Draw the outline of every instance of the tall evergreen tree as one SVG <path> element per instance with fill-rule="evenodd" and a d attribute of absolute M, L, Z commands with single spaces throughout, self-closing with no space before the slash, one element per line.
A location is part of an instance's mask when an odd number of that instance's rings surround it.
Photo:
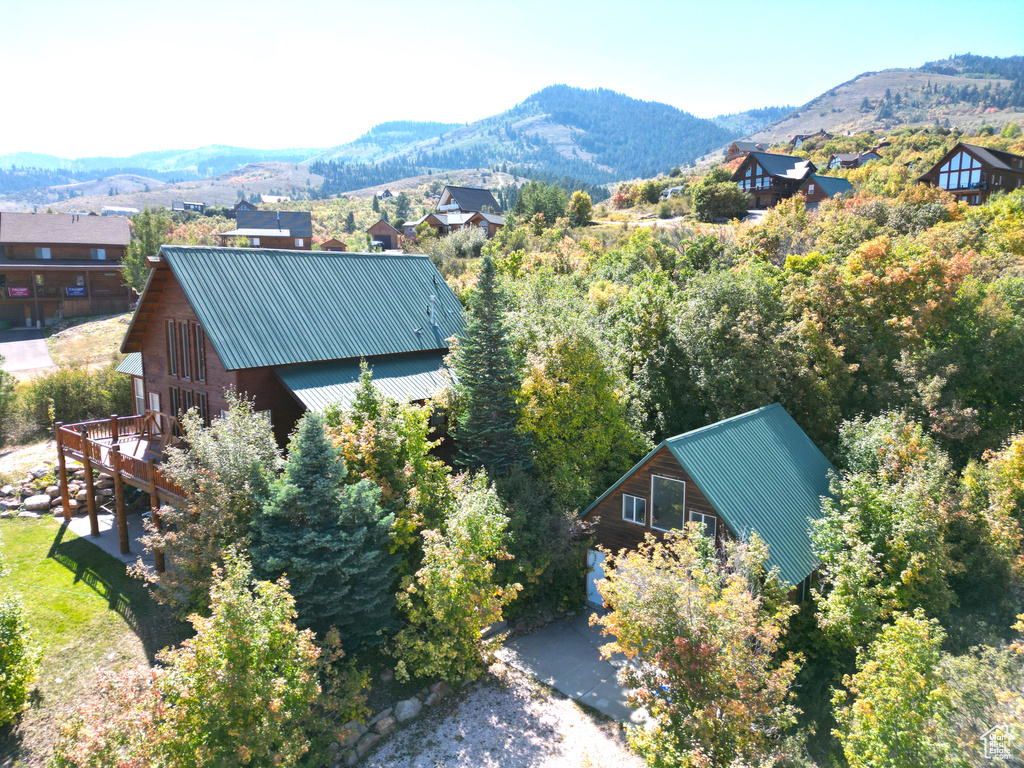
<path fill-rule="evenodd" d="M 265 579 L 274 579 L 286 574 L 295 600 L 299 624 L 320 634 L 336 626 L 346 647 L 352 648 L 389 626 L 395 601 L 392 589 L 397 558 L 388 554 L 387 548 L 394 517 L 383 512 L 379 504 L 381 489 L 367 479 L 353 485 L 345 485 L 346 468 L 325 435 L 322 417 L 311 412 L 302 419 L 289 445 L 289 456 L 284 475 L 273 484 L 271 498 L 253 522 L 252 553 L 255 572 Z"/>
<path fill-rule="evenodd" d="M 455 433 L 458 464 L 471 469 L 485 468 L 491 476 L 505 476 L 517 465 L 528 470 L 532 465 L 528 438 L 519 431 L 521 407 L 518 397 L 522 382 L 508 342 L 503 315 L 504 296 L 496 283 L 496 270 L 491 256 L 485 256 L 482 263 L 476 292 L 471 300 L 464 337 L 460 340 L 455 360 L 455 369 L 465 408 Z"/>
<path fill-rule="evenodd" d="M 356 228 L 354 213 L 353 211 L 349 211 L 346 217 L 345 222 L 344 228 L 347 233 L 350 234 L 354 233 Z"/>

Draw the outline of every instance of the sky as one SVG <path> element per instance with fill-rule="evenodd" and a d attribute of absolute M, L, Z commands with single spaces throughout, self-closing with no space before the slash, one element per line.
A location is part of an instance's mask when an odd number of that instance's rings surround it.
<path fill-rule="evenodd" d="M 550 84 L 608 88 L 636 98 L 667 103 L 703 117 L 777 104 L 799 105 L 864 71 L 916 66 L 957 53 L 1003 56 L 1024 54 L 1024 3 L 1019 0 L 913 0 L 777 1 L 599 0 L 462 0 L 456 3 L 415 0 L 169 0 L 0 0 L 0 72 L 4 72 L 5 109 L 0 121 L 0 155 L 24 151 L 70 158 L 224 144 L 254 148 L 324 148 L 348 142 L 378 123 L 390 120 L 468 122 L 501 112 Z"/>

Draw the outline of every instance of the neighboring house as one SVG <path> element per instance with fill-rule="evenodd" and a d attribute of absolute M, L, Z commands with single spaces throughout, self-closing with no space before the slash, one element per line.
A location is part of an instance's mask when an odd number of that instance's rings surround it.
<path fill-rule="evenodd" d="M 445 235 L 459 230 L 477 227 L 489 238 L 505 225 L 500 206 L 489 190 L 477 188 L 446 186 L 437 201 L 436 210 L 414 221 L 405 222 L 404 229 L 405 237 L 414 237 L 416 228 L 425 222 L 431 226 L 438 235 Z"/>
<path fill-rule="evenodd" d="M 659 196 L 661 200 L 667 200 L 673 197 L 678 196 L 683 194 L 684 186 L 674 186 L 662 190 Z"/>
<path fill-rule="evenodd" d="M 173 201 L 171 207 L 171 212 L 186 212 L 186 211 L 202 213 L 205 209 L 205 203 L 190 201 Z"/>
<path fill-rule="evenodd" d="M 384 190 L 376 194 L 377 199 L 382 200 L 391 198 L 395 196 L 389 189 L 384 189 Z"/>
<path fill-rule="evenodd" d="M 820 564 L 812 550 L 809 521 L 821 517 L 821 498 L 828 495 L 834 468 L 780 404 L 773 404 L 663 441 L 582 513 L 584 519 L 595 522 L 596 543 L 614 552 L 636 548 L 648 533 L 659 536 L 695 521 L 720 546 L 727 539 L 744 538 L 755 532 L 769 545 L 769 567 L 778 567 L 781 579 L 805 593 L 811 576 Z M 602 576 L 603 555 L 595 550 L 590 555 L 591 571 L 587 597 L 599 603 L 594 585 Z"/>
<path fill-rule="evenodd" d="M 810 139 L 817 139 L 828 140 L 832 138 L 832 135 L 821 129 L 817 132 L 812 134 L 797 134 L 792 137 L 789 143 L 790 149 L 798 149 L 806 141 Z"/>
<path fill-rule="evenodd" d="M 756 151 L 763 151 L 767 148 L 763 144 L 750 141 L 742 141 L 738 140 L 731 143 L 725 153 L 725 162 L 730 162 L 738 157 L 745 156 L 751 152 Z"/>
<path fill-rule="evenodd" d="M 130 207 L 106 206 L 101 207 L 101 216 L 117 216 L 129 218 L 140 213 L 139 209 Z"/>
<path fill-rule="evenodd" d="M 934 185 L 954 193 L 959 199 L 972 205 L 982 204 L 992 192 L 1003 190 L 1010 191 L 1024 186 L 1024 156 L 1011 153 L 958 142 L 927 172 L 918 178 L 919 182 Z"/>
<path fill-rule="evenodd" d="M 880 160 L 880 156 L 873 151 L 868 151 L 861 153 L 844 153 L 831 155 L 828 164 L 828 169 L 836 169 L 840 168 L 851 169 L 857 168 L 869 162 L 873 161 Z"/>
<path fill-rule="evenodd" d="M 347 244 L 335 238 L 331 238 L 320 244 L 320 251 L 343 252 L 347 252 Z"/>
<path fill-rule="evenodd" d="M 371 237 L 371 242 L 379 242 L 384 250 L 398 250 L 401 246 L 402 233 L 391 224 L 381 219 L 369 228 L 367 232 Z"/>
<path fill-rule="evenodd" d="M 218 234 L 222 245 L 231 246 L 237 237 L 246 237 L 251 247 L 258 248 L 312 250 L 312 225 L 311 212 L 240 210 L 236 214 L 237 229 Z"/>
<path fill-rule="evenodd" d="M 247 200 L 241 199 L 230 208 L 227 213 L 227 218 L 234 219 L 236 218 L 238 211 L 242 210 L 247 211 L 253 211 L 258 210 L 257 206 Z"/>
<path fill-rule="evenodd" d="M 795 194 L 808 175 L 817 170 L 812 162 L 800 157 L 759 152 L 750 152 L 732 176 L 732 180 L 753 197 L 753 208 L 759 209 L 771 207 Z"/>
<path fill-rule="evenodd" d="M 30 326 L 46 323 L 56 318 L 98 314 L 113 314 L 130 310 L 135 295 L 124 283 L 122 262 L 130 239 L 130 226 L 126 218 L 59 214 L 0 213 L 0 319 Z"/>
<path fill-rule="evenodd" d="M 291 201 L 291 198 L 287 196 L 280 196 L 261 194 L 260 196 L 262 204 L 277 204 Z"/>
<path fill-rule="evenodd" d="M 797 191 L 805 195 L 808 207 L 814 207 L 820 202 L 853 191 L 853 185 L 847 180 L 842 178 L 823 176 L 811 173 Z"/>

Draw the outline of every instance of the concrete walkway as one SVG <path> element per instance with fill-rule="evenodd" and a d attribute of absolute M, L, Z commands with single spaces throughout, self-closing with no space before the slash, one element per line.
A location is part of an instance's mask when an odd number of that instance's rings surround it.
<path fill-rule="evenodd" d="M 121 555 L 115 515 L 98 509 L 98 517 L 100 537 L 91 536 L 89 515 L 78 515 L 72 518 L 69 524 L 70 529 L 81 538 L 95 545 L 113 557 L 127 564 L 132 564 L 138 561 L 140 556 L 145 565 L 152 567 L 154 563 L 152 552 L 145 550 L 139 539 L 145 534 L 142 516 L 139 512 L 129 511 L 127 518 L 130 547 L 130 554 Z"/>
<path fill-rule="evenodd" d="M 644 711 L 630 708 L 626 701 L 626 691 L 616 680 L 617 671 L 626 661 L 622 656 L 602 661 L 599 648 L 608 642 L 608 638 L 601 636 L 600 626 L 590 626 L 589 619 L 593 609 L 572 618 L 557 620 L 527 635 L 509 640 L 497 654 L 502 661 L 536 678 L 575 700 L 588 705 L 614 719 L 641 724 L 646 718 Z"/>
<path fill-rule="evenodd" d="M 56 366 L 50 354 L 42 330 L 25 328 L 0 331 L 0 353 L 5 359 L 3 370 L 10 372 L 49 368 Z"/>

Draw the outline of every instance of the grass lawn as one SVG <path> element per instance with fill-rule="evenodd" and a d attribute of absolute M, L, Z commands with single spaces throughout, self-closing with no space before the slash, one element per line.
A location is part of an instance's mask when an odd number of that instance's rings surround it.
<path fill-rule="evenodd" d="M 87 365 L 101 365 L 109 363 L 118 352 L 131 318 L 130 312 L 120 315 L 90 320 L 71 326 L 48 337 L 47 342 L 51 356 L 57 365 L 76 363 Z"/>
<path fill-rule="evenodd" d="M 12 572 L 0 580 L 0 589 L 21 595 L 43 651 L 43 658 L 32 706 L 15 728 L 0 729 L 0 766 L 43 766 L 64 717 L 95 693 L 94 673 L 98 667 L 117 669 L 138 663 L 152 663 L 155 652 L 188 636 L 188 627 L 171 618 L 166 610 L 151 599 L 144 585 L 126 574 L 125 565 L 63 527 L 50 516 L 36 520 L 15 518 L 0 520 L 4 562 Z"/>

